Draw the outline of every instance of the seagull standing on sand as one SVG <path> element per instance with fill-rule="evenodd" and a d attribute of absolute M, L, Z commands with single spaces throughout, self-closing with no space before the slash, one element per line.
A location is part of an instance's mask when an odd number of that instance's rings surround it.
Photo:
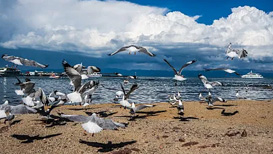
<path fill-rule="evenodd" d="M 15 64 L 16 65 L 20 65 L 29 66 L 36 67 L 45 68 L 49 66 L 47 65 L 41 64 L 33 60 L 30 60 L 19 57 L 14 56 L 10 56 L 6 54 L 5 54 L 1 56 L 3 57 L 2 58 L 7 61 Z"/>
<path fill-rule="evenodd" d="M 239 57 L 237 58 L 241 59 L 245 57 L 247 57 L 248 52 L 244 49 L 240 50 L 236 49 L 232 49 L 231 44 L 232 46 L 231 42 L 228 46 L 228 49 L 226 50 L 227 60 L 229 57 L 232 61 L 235 57 Z"/>
<path fill-rule="evenodd" d="M 179 99 L 178 102 L 177 111 L 178 109 L 178 114 L 182 116 L 184 115 L 184 106 L 181 99 Z"/>
<path fill-rule="evenodd" d="M 165 59 L 163 60 L 171 67 L 175 74 L 174 78 L 172 79 L 179 81 L 183 81 L 187 79 L 185 78 L 183 78 L 185 77 L 181 74 L 184 68 L 196 62 L 196 60 L 193 60 L 188 62 L 181 67 L 179 71 L 178 71 Z"/>
<path fill-rule="evenodd" d="M 209 90 L 213 88 L 213 86 L 219 86 L 217 85 L 222 86 L 222 83 L 218 81 L 211 81 L 213 82 L 208 81 L 206 77 L 204 75 L 200 74 L 199 73 L 198 77 L 202 82 L 204 84 L 205 88 L 207 88 Z"/>
<path fill-rule="evenodd" d="M 94 112 L 91 116 L 75 115 L 69 115 L 61 114 L 60 116 L 63 118 L 65 118 L 71 121 L 77 122 L 81 122 L 82 124 L 83 129 L 89 133 L 92 133 L 94 136 L 94 133 L 97 133 L 103 130 L 109 129 L 110 130 L 117 130 L 118 127 L 124 128 L 127 126 L 124 124 L 115 122 L 109 119 L 105 119 L 97 117 L 97 116 Z"/>
<path fill-rule="evenodd" d="M 107 55 L 112 56 L 116 54 L 124 51 L 129 50 L 129 54 L 131 54 L 131 52 L 134 52 L 135 55 L 137 51 L 138 52 L 146 54 L 152 57 L 156 56 L 156 55 L 152 53 L 145 48 L 141 46 L 131 45 L 127 46 L 125 46 L 114 52 L 110 54 Z"/>
<path fill-rule="evenodd" d="M 199 98 L 200 102 L 204 102 L 205 101 L 205 97 L 202 96 L 202 93 L 199 93 Z"/>

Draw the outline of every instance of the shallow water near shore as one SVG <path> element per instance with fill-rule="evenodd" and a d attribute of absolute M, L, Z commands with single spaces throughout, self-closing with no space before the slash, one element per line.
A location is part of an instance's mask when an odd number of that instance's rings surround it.
<path fill-rule="evenodd" d="M 198 95 L 200 92 L 207 96 L 207 91 L 204 87 L 201 81 L 197 78 L 189 78 L 185 81 L 181 82 L 177 82 L 177 86 L 175 86 L 175 81 L 170 77 L 139 77 L 138 79 L 129 81 L 131 82 L 125 85 L 125 89 L 129 90 L 132 84 L 137 83 L 139 86 L 139 88 L 131 94 L 130 100 L 139 103 L 146 103 L 163 102 L 168 100 L 168 95 L 179 92 L 182 93 L 182 99 L 186 101 L 193 101 L 198 100 Z M 222 82 L 224 86 L 216 87 L 211 91 L 213 95 L 222 97 L 228 100 L 232 99 L 236 99 L 236 91 L 239 91 L 240 95 L 248 99 L 255 100 L 265 100 L 273 98 L 273 93 L 272 89 L 273 85 L 273 79 L 268 78 L 260 79 L 253 79 L 231 78 L 209 78 L 208 81 L 218 81 Z M 93 103 L 112 103 L 115 96 L 115 91 L 121 90 L 120 83 L 123 83 L 124 78 L 116 78 L 102 77 L 100 78 L 91 78 L 82 82 L 90 80 L 97 80 L 105 87 L 99 86 L 99 87 L 93 96 Z M 57 90 L 66 93 L 70 93 L 72 90 L 72 86 L 68 83 L 70 82 L 68 78 L 52 79 L 45 77 L 29 77 L 35 84 L 35 88 L 41 87 L 45 91 L 46 95 L 55 90 Z M 19 87 L 14 85 L 17 81 L 15 77 L 0 77 L 0 100 L 2 101 L 6 99 L 10 101 L 12 105 L 13 104 L 17 104 L 21 102 L 21 97 L 15 94 L 14 90 L 19 89 Z M 25 77 L 19 77 L 23 82 Z"/>

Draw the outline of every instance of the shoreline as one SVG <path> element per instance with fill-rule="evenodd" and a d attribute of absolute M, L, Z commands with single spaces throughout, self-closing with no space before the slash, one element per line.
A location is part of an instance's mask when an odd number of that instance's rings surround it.
<path fill-rule="evenodd" d="M 183 119 L 178 119 L 177 109 L 172 107 L 167 103 L 154 103 L 156 106 L 152 108 L 147 108 L 138 113 L 139 116 L 133 121 L 128 121 L 130 116 L 129 111 L 119 107 L 118 104 L 98 104 L 87 106 L 86 110 L 81 106 L 76 106 L 68 105 L 59 107 L 53 110 L 52 114 L 56 115 L 61 112 L 67 114 L 87 115 L 85 112 L 92 112 L 105 111 L 113 114 L 107 117 L 117 122 L 121 122 L 128 123 L 128 127 L 116 131 L 112 130 L 105 130 L 92 136 L 92 134 L 85 133 L 80 124 L 69 122 L 65 124 L 46 124 L 40 121 L 40 116 L 36 114 L 20 115 L 15 118 L 16 123 L 9 128 L 1 121 L 0 126 L 0 147 L 3 153 L 101 153 L 180 153 L 273 153 L 273 127 L 272 123 L 273 115 L 273 100 L 263 101 L 236 100 L 225 103 L 215 102 L 215 109 L 207 110 L 207 103 L 200 103 L 195 101 L 183 102 L 185 107 L 185 114 Z M 228 112 L 240 111 L 232 116 L 222 116 L 221 112 L 223 108 Z M 33 141 L 29 143 L 21 143 L 30 139 Z M 20 136 L 20 139 L 16 138 L 16 134 Z"/>

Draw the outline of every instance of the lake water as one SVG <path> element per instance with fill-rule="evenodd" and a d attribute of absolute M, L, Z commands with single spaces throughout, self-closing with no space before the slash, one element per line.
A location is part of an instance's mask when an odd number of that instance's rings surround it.
<path fill-rule="evenodd" d="M 179 84 L 175 87 L 175 81 L 170 77 L 140 77 L 135 80 L 130 80 L 130 83 L 124 85 L 126 90 L 130 90 L 129 89 L 133 83 L 137 83 L 140 87 L 130 95 L 130 100 L 137 103 L 145 103 L 164 102 L 168 101 L 168 95 L 179 92 L 182 94 L 182 99 L 185 101 L 193 101 L 198 100 L 198 95 L 201 91 L 205 95 L 207 95 L 207 91 L 204 87 L 201 81 L 197 78 L 189 78 L 185 81 L 181 82 L 176 82 Z M 232 78 L 209 78 L 208 81 L 219 81 L 223 83 L 223 86 L 216 87 L 211 91 L 214 96 L 219 96 L 224 98 L 228 100 L 232 99 L 236 99 L 235 95 L 237 90 L 238 90 L 240 94 L 249 99 L 256 100 L 264 100 L 273 98 L 273 90 L 268 88 L 268 85 L 273 87 L 273 79 L 266 78 L 262 79 L 254 79 Z M 117 90 L 121 90 L 120 83 L 123 83 L 124 78 L 116 78 L 102 77 L 100 78 L 93 78 L 87 80 L 99 80 L 104 86 L 105 87 L 99 86 L 99 87 L 93 96 L 93 103 L 110 103 L 113 99 Z M 47 77 L 29 77 L 35 84 L 35 89 L 40 87 L 48 94 L 53 91 L 56 90 L 66 93 L 71 93 L 72 87 L 69 83 L 69 78 L 54 79 L 50 79 Z M 20 87 L 13 85 L 18 81 L 13 77 L 0 77 L 0 97 L 1 103 L 6 99 L 10 101 L 12 105 L 13 104 L 18 104 L 21 100 L 21 96 L 17 96 L 14 91 Z M 104 87 L 115 89 L 118 89 L 114 90 L 105 89 Z M 20 77 L 23 82 L 25 77 Z"/>

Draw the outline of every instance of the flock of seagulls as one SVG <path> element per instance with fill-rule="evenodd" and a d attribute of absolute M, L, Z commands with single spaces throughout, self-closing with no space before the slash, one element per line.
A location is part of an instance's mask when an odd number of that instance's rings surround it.
<path fill-rule="evenodd" d="M 65 104 L 79 104 L 85 106 L 92 104 L 92 96 L 100 84 L 104 89 L 105 87 L 97 81 L 90 81 L 82 82 L 86 79 L 88 79 L 88 74 L 101 71 L 101 69 L 95 66 L 88 66 L 85 71 L 82 64 L 71 65 L 63 59 L 62 64 L 65 72 L 68 77 L 73 88 L 70 93 L 65 93 L 55 90 L 48 95 L 46 95 L 42 88 L 35 89 L 35 83 L 26 77 L 24 82 L 16 77 L 18 82 L 14 84 L 20 88 L 14 91 L 18 95 L 22 97 L 22 104 L 14 106 L 10 105 L 8 101 L 1 105 L 0 106 L 0 119 L 5 119 L 5 121 L 12 121 L 15 117 L 15 115 L 24 114 L 40 114 L 42 119 L 49 120 L 57 118 L 63 118 L 73 122 L 82 123 L 82 128 L 89 133 L 97 133 L 103 130 L 115 130 L 119 128 L 125 128 L 128 124 L 115 122 L 110 119 L 106 119 L 99 117 L 95 112 L 88 116 L 78 115 L 68 115 L 61 113 L 57 116 L 52 115 L 51 111 L 56 108 Z M 156 105 L 137 105 L 133 102 L 129 100 L 130 94 L 139 88 L 138 84 L 134 83 L 130 89 L 126 91 L 122 83 L 120 89 L 116 92 L 116 96 L 114 99 L 124 110 L 128 110 L 132 120 L 135 117 L 137 112 L 146 108 L 151 108 Z M 203 75 L 199 73 L 198 77 L 208 91 L 208 95 L 204 98 L 200 92 L 199 97 L 200 101 L 207 103 L 210 108 L 217 101 L 222 102 L 226 102 L 225 99 L 218 97 L 213 97 L 210 90 L 215 86 L 224 86 L 220 81 L 210 81 Z M 20 57 L 12 56 L 6 54 L 2 56 L 3 59 L 16 65 L 23 65 L 44 68 L 48 67 L 48 65 L 44 65 L 32 60 L 25 59 Z M 146 54 L 154 58 L 156 55 L 152 53 L 142 46 L 130 45 L 129 46 L 125 46 L 114 52 L 108 55 L 112 56 L 118 53 L 129 50 L 129 54 L 138 52 Z M 183 117 L 185 108 L 184 107 L 181 94 L 178 91 L 177 94 L 170 95 L 169 100 L 172 107 L 176 107 L 179 115 Z M 178 71 L 165 59 L 163 59 L 171 68 L 174 72 L 174 80 L 179 81 L 184 81 L 187 79 L 181 74 L 183 69 L 198 61 L 194 60 L 185 63 Z M 244 50 L 238 50 L 232 49 L 230 44 L 226 53 L 232 59 L 237 56 L 239 58 L 243 58 L 247 56 L 247 52 Z M 221 68 L 214 69 L 206 69 L 206 71 L 213 71 L 220 70 L 238 75 L 234 70 Z M 128 77 L 136 80 L 136 75 Z M 119 73 L 116 73 L 117 76 L 123 76 Z"/>

